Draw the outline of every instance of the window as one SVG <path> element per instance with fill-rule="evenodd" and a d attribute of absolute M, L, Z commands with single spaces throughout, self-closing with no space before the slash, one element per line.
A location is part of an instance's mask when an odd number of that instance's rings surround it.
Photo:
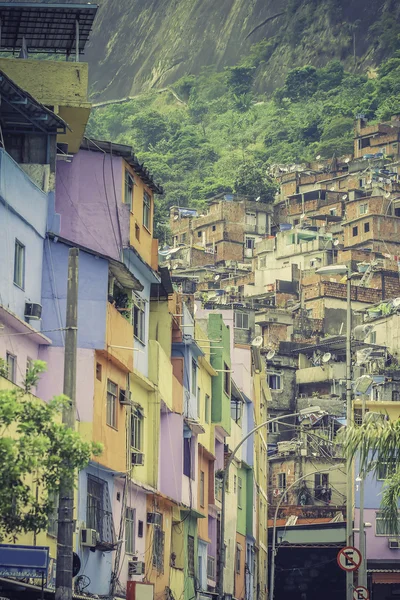
<path fill-rule="evenodd" d="M 15 243 L 14 268 L 14 284 L 24 290 L 25 278 L 25 246 L 20 242 L 16 238 Z"/>
<path fill-rule="evenodd" d="M 195 395 L 197 386 L 197 364 L 196 360 L 192 359 L 192 364 L 191 383 L 191 391 L 193 395 Z"/>
<path fill-rule="evenodd" d="M 238 543 L 236 547 L 235 565 L 235 569 L 237 574 L 240 574 L 241 568 L 241 547 Z"/>
<path fill-rule="evenodd" d="M 16 382 L 16 372 L 17 360 L 16 356 L 12 354 L 7 352 L 6 354 L 7 372 L 7 378 L 14 383 Z"/>
<path fill-rule="evenodd" d="M 382 463 L 381 462 L 378 466 L 377 473 L 377 479 L 381 481 L 386 480 L 388 476 L 388 463 L 386 462 Z"/>
<path fill-rule="evenodd" d="M 100 533 L 102 530 L 102 521 L 104 509 L 104 494 L 106 482 L 96 477 L 88 475 L 87 484 L 87 499 L 86 524 L 87 528 L 93 529 Z"/>
<path fill-rule="evenodd" d="M 329 214 L 332 216 L 335 216 L 337 214 L 337 210 L 336 208 L 332 208 L 329 210 Z"/>
<path fill-rule="evenodd" d="M 271 372 L 267 374 L 268 385 L 271 390 L 281 390 L 281 373 Z"/>
<path fill-rule="evenodd" d="M 48 519 L 47 532 L 50 536 L 57 537 L 58 529 L 58 513 L 59 497 L 57 493 L 51 492 L 48 497 L 51 503 L 52 508 L 49 514 Z"/>
<path fill-rule="evenodd" d="M 216 227 L 214 224 L 212 227 L 212 231 L 215 232 L 216 231 Z"/>
<path fill-rule="evenodd" d="M 233 491 L 235 495 L 237 492 L 237 477 L 238 476 L 234 475 L 233 482 Z"/>
<path fill-rule="evenodd" d="M 27 357 L 26 368 L 26 377 L 27 377 L 34 365 L 34 361 L 31 358 Z"/>
<path fill-rule="evenodd" d="M 234 315 L 234 327 L 238 329 L 249 329 L 249 315 L 248 313 L 240 312 L 235 312 Z"/>
<path fill-rule="evenodd" d="M 197 389 L 197 416 L 200 421 L 201 418 L 201 392 L 199 386 Z"/>
<path fill-rule="evenodd" d="M 125 540 L 126 538 L 125 546 L 125 550 L 127 554 L 134 554 L 135 550 L 135 509 L 128 507 L 127 506 L 125 514 Z"/>
<path fill-rule="evenodd" d="M 368 222 L 366 223 L 364 223 L 364 232 L 367 233 L 370 231 L 370 223 Z"/>
<path fill-rule="evenodd" d="M 146 228 L 146 229 L 150 230 L 151 222 L 151 196 L 145 191 L 144 190 L 143 197 L 143 224 Z"/>
<path fill-rule="evenodd" d="M 279 423 L 275 421 L 276 422 L 269 422 L 267 425 L 267 432 L 271 434 L 275 434 L 279 433 Z"/>
<path fill-rule="evenodd" d="M 329 502 L 331 498 L 331 491 L 329 487 L 329 473 L 318 473 L 314 475 L 314 493 L 315 499 L 320 501 Z"/>
<path fill-rule="evenodd" d="M 356 226 L 352 228 L 352 236 L 354 237 L 358 235 L 358 227 Z"/>
<path fill-rule="evenodd" d="M 370 336 L 370 343 L 372 344 L 376 344 L 376 331 L 372 331 L 374 332 L 371 332 L 369 338 Z"/>
<path fill-rule="evenodd" d="M 266 268 L 266 256 L 261 256 L 263 257 L 259 257 L 258 264 L 258 268 L 261 269 Z"/>
<path fill-rule="evenodd" d="M 400 401 L 400 392 L 395 390 L 393 390 L 392 393 L 391 398 L 392 396 L 392 401 L 396 401 L 396 402 Z"/>
<path fill-rule="evenodd" d="M 242 507 L 242 486 L 243 488 L 242 478 L 240 477 L 238 477 L 238 500 L 237 504 L 239 509 L 243 508 Z"/>
<path fill-rule="evenodd" d="M 102 365 L 100 363 L 96 363 L 96 379 L 100 381 L 102 381 Z"/>
<path fill-rule="evenodd" d="M 205 396 L 205 423 L 210 423 L 210 397 L 207 393 Z"/>
<path fill-rule="evenodd" d="M 368 213 L 368 203 L 364 203 L 359 205 L 359 215 L 364 215 Z"/>
<path fill-rule="evenodd" d="M 241 420 L 242 412 L 242 402 L 241 400 L 236 398 L 232 398 L 231 401 L 231 416 L 233 420 L 237 423 Z"/>
<path fill-rule="evenodd" d="M 283 472 L 278 474 L 278 486 L 279 490 L 286 490 L 286 473 Z"/>
<path fill-rule="evenodd" d="M 223 372 L 224 378 L 224 391 L 229 397 L 231 393 L 231 378 L 230 369 L 226 363 L 224 363 L 224 374 Z"/>
<path fill-rule="evenodd" d="M 188 538 L 188 573 L 190 577 L 194 577 L 194 557 L 195 543 L 194 537 L 189 535 Z"/>
<path fill-rule="evenodd" d="M 133 297 L 133 320 L 134 336 L 140 341 L 144 344 L 145 338 L 145 301 L 138 296 L 134 294 Z"/>
<path fill-rule="evenodd" d="M 388 536 L 391 535 L 396 536 L 397 534 L 396 532 L 392 530 L 391 525 L 384 521 L 384 516 L 382 512 L 378 511 L 377 513 L 376 511 L 376 519 L 375 523 L 376 529 L 376 535 Z"/>
<path fill-rule="evenodd" d="M 116 429 L 117 427 L 117 396 L 118 388 L 115 383 L 108 379 L 107 382 L 107 396 L 106 419 L 106 424 Z"/>
<path fill-rule="evenodd" d="M 192 439 L 184 436 L 183 441 L 183 454 L 184 452 L 183 461 L 183 473 L 184 475 L 193 479 L 192 473 L 193 469 L 192 467 L 193 463 L 192 456 Z"/>
<path fill-rule="evenodd" d="M 136 222 L 135 224 L 135 236 L 138 241 L 140 241 L 140 227 Z"/>
<path fill-rule="evenodd" d="M 138 520 L 138 536 L 139 538 L 143 538 L 144 524 L 142 520 Z"/>
<path fill-rule="evenodd" d="M 165 535 L 160 525 L 154 525 L 153 532 L 153 565 L 157 570 L 158 572 L 163 573 L 164 571 L 164 549 Z"/>
<path fill-rule="evenodd" d="M 246 212 L 246 224 L 248 225 L 255 226 L 257 221 L 256 220 L 256 213 L 254 212 Z"/>
<path fill-rule="evenodd" d="M 131 174 L 126 170 L 125 171 L 125 205 L 126 203 L 129 207 L 131 212 L 133 208 L 133 196 L 134 180 Z"/>
<path fill-rule="evenodd" d="M 246 236 L 245 239 L 245 248 L 248 249 L 253 250 L 255 246 L 255 238 Z"/>
<path fill-rule="evenodd" d="M 184 244 L 185 243 L 186 243 L 187 234 L 186 233 L 182 233 L 184 234 L 181 234 L 180 238 L 180 242 Z"/>
<path fill-rule="evenodd" d="M 395 206 L 394 209 L 394 216 L 400 217 L 400 206 Z"/>
<path fill-rule="evenodd" d="M 203 509 L 204 508 L 205 498 L 205 473 L 202 471 L 200 471 L 200 505 Z"/>
<path fill-rule="evenodd" d="M 143 411 L 141 407 L 133 407 L 131 414 L 131 447 L 136 450 L 141 451 L 143 446 L 143 442 L 142 438 L 143 434 Z"/>
<path fill-rule="evenodd" d="M 198 238 L 202 237 L 202 231 L 198 231 L 197 233 L 197 237 L 200 237 Z"/>

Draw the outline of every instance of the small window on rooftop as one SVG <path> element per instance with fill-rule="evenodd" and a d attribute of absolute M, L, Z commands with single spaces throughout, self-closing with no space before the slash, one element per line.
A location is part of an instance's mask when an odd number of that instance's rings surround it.
<path fill-rule="evenodd" d="M 366 223 L 364 223 L 364 232 L 366 233 L 370 231 L 370 223 L 368 222 Z"/>
<path fill-rule="evenodd" d="M 354 237 L 358 235 L 358 227 L 356 226 L 352 228 L 352 233 L 353 237 Z"/>

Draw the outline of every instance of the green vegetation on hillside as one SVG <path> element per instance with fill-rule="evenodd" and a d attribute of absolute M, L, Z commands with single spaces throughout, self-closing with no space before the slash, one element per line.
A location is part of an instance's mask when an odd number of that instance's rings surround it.
<path fill-rule="evenodd" d="M 176 204 L 201 208 L 205 200 L 220 192 L 235 191 L 252 196 L 260 196 L 261 201 L 272 201 L 276 189 L 266 172 L 270 164 L 309 161 L 318 156 L 329 158 L 352 152 L 353 122 L 356 115 L 362 113 L 369 119 L 383 120 L 400 111 L 400 51 L 396 51 L 390 59 L 383 62 L 373 77 L 347 73 L 339 61 L 332 61 L 322 68 L 306 66 L 289 71 L 283 87 L 268 96 L 255 93 L 255 76 L 260 63 L 266 60 L 274 45 L 274 40 L 258 42 L 240 64 L 220 72 L 211 67 L 204 68 L 199 76 L 186 76 L 175 84 L 172 91 L 146 93 L 126 103 L 109 105 L 93 111 L 88 128 L 89 137 L 131 144 L 157 180 L 164 186 L 165 194 L 157 203 L 156 229 L 160 232 L 157 223 L 167 222 L 169 206 Z"/>

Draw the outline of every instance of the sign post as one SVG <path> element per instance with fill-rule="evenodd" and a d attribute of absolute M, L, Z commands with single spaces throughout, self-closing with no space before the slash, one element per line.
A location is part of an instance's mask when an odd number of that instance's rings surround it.
<path fill-rule="evenodd" d="M 362 559 L 360 551 L 357 548 L 350 546 L 342 548 L 338 553 L 337 558 L 338 565 L 341 569 L 347 572 L 351 572 L 355 571 L 360 567 Z"/>

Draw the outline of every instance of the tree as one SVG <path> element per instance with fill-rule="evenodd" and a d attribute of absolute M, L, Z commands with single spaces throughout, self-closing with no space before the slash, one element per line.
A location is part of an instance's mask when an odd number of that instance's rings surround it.
<path fill-rule="evenodd" d="M 383 420 L 367 420 L 361 425 L 348 428 L 345 434 L 345 445 L 346 451 L 351 458 L 358 457 L 360 473 L 364 476 L 368 473 L 378 474 L 383 467 L 387 468 L 388 476 L 385 483 L 382 495 L 381 506 L 383 517 L 393 532 L 400 534 L 398 506 L 400 495 L 400 420 L 394 421 Z"/>
<path fill-rule="evenodd" d="M 234 186 L 235 192 L 242 195 L 247 196 L 254 200 L 259 197 L 261 202 L 267 203 L 273 201 L 278 188 L 271 178 L 267 174 L 265 164 L 258 163 L 249 160 L 242 163 L 237 170 L 236 179 Z"/>
<path fill-rule="evenodd" d="M 285 81 L 284 91 L 284 95 L 293 101 L 297 102 L 309 98 L 316 92 L 318 85 L 317 69 L 312 66 L 304 66 L 306 67 L 296 68 L 289 71 Z"/>
<path fill-rule="evenodd" d="M 61 422 L 60 413 L 69 399 L 64 396 L 56 397 L 49 404 L 39 400 L 30 394 L 31 388 L 36 385 L 39 376 L 45 369 L 45 363 L 37 360 L 27 375 L 24 389 L 15 387 L 0 391 L 0 540 L 14 538 L 22 533 L 32 531 L 37 533 L 46 528 L 49 514 L 54 509 L 53 498 L 58 493 L 61 479 L 73 482 L 77 472 L 87 466 L 92 454 L 97 455 L 101 453 L 101 445 L 83 442 L 78 433 L 65 427 Z"/>
<path fill-rule="evenodd" d="M 255 73 L 255 67 L 239 66 L 235 66 L 233 67 L 229 67 L 225 69 L 227 86 L 233 96 L 239 97 L 249 93 L 251 90 L 253 84 Z"/>

